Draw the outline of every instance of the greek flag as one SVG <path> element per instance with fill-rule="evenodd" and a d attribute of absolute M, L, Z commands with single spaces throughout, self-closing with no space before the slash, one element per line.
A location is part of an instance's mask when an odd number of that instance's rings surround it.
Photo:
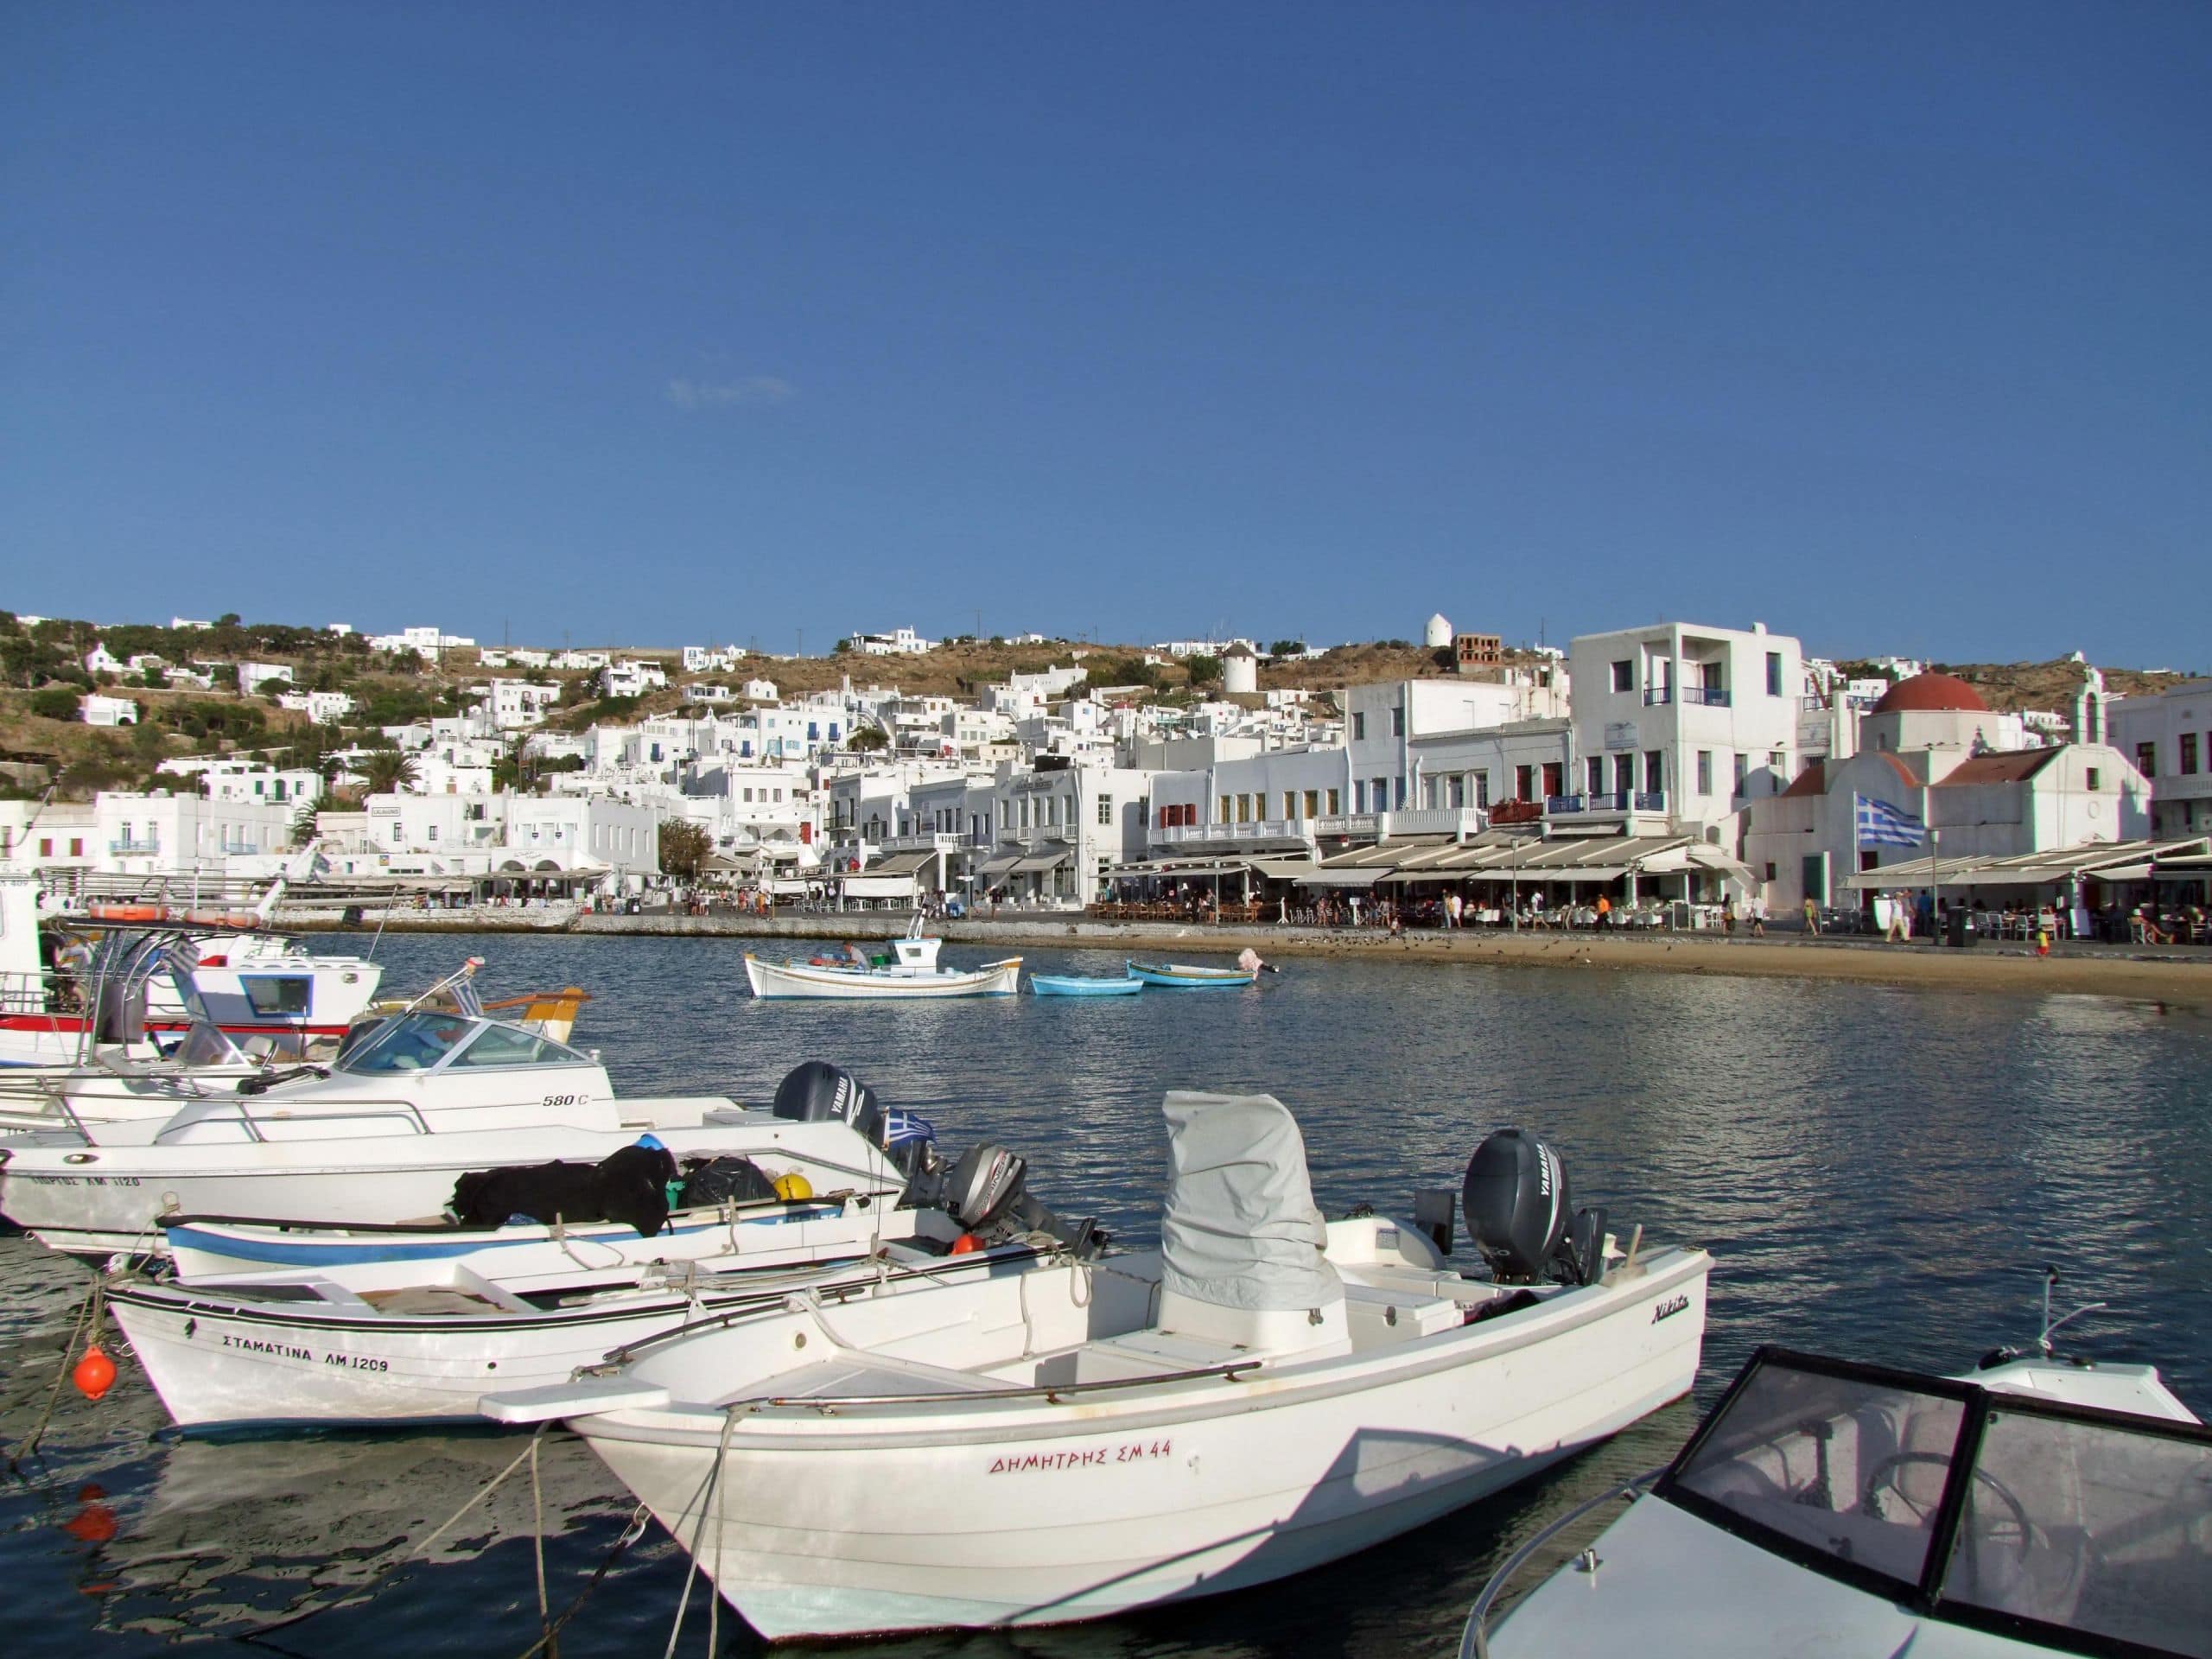
<path fill-rule="evenodd" d="M 1855 842 L 1858 848 L 1879 847 L 1918 848 L 1927 841 L 1927 828 L 1920 818 L 1881 801 L 1855 795 Z"/>
<path fill-rule="evenodd" d="M 885 1115 L 884 1143 L 887 1148 L 913 1141 L 934 1141 L 934 1127 L 918 1115 L 894 1109 Z"/>

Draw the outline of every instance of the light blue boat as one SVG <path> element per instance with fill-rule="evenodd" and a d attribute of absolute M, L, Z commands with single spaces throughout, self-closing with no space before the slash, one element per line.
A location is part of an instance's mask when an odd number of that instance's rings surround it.
<path fill-rule="evenodd" d="M 1141 964 L 1131 961 L 1125 963 L 1128 979 L 1133 982 L 1177 990 L 1232 989 L 1247 988 L 1256 982 L 1256 971 L 1242 969 L 1223 969 L 1183 964 Z"/>
<path fill-rule="evenodd" d="M 1030 979 L 1030 988 L 1035 995 L 1091 997 L 1133 995 L 1144 989 L 1144 982 L 1139 979 L 1043 976 L 1033 974 Z"/>

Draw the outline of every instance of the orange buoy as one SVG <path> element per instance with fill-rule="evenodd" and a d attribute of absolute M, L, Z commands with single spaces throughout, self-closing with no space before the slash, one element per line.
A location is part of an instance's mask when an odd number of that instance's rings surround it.
<path fill-rule="evenodd" d="M 162 907 L 157 906 L 101 903 L 89 906 L 89 913 L 95 919 L 122 923 L 149 923 L 161 921 L 163 916 Z"/>
<path fill-rule="evenodd" d="M 950 1255 L 957 1255 L 976 1252 L 984 1248 L 982 1241 L 971 1233 L 963 1232 L 950 1247 Z"/>
<path fill-rule="evenodd" d="M 72 1373 L 73 1383 L 87 1399 L 97 1402 L 111 1388 L 118 1374 L 114 1362 L 95 1344 L 88 1349 Z"/>

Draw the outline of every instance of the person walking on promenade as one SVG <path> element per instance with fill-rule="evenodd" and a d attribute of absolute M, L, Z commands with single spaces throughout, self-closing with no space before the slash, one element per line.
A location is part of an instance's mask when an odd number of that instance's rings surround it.
<path fill-rule="evenodd" d="M 1736 901 L 1733 893 L 1729 893 L 1724 898 L 1723 911 L 1724 931 L 1732 937 L 1736 928 L 1738 915 Z"/>
<path fill-rule="evenodd" d="M 1808 894 L 1803 901 L 1804 932 L 1808 937 L 1818 937 L 1821 932 L 1819 909 L 1815 899 Z"/>
<path fill-rule="evenodd" d="M 1611 907 L 1609 896 L 1601 892 L 1597 899 L 1595 907 L 1597 929 L 1610 931 L 1611 925 Z"/>
<path fill-rule="evenodd" d="M 1765 919 L 1765 902 L 1763 897 L 1755 896 L 1749 902 L 1750 931 L 1751 937 L 1762 938 L 1766 936 Z"/>
<path fill-rule="evenodd" d="M 1910 942 L 1910 909 L 1906 895 L 1901 891 L 1890 894 L 1890 918 L 1885 932 L 1885 942 Z"/>

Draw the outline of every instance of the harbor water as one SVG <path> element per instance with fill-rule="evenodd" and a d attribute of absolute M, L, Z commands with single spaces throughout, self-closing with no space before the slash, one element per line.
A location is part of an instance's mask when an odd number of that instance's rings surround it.
<path fill-rule="evenodd" d="M 1165 1162 L 1160 1096 L 1186 1087 L 1274 1092 L 1299 1114 L 1321 1207 L 1408 1212 L 1415 1186 L 1457 1185 L 1470 1152 L 1491 1127 L 1523 1124 L 1563 1152 L 1577 1202 L 1607 1205 L 1614 1230 L 1707 1245 L 1717 1257 L 1700 1395 L 1520 1489 L 1363 1555 L 1275 1586 L 1087 1627 L 871 1643 L 868 1654 L 1089 1656 L 1446 1654 L 1488 1571 L 1551 1514 L 1670 1455 L 1713 1394 L 1762 1341 L 1943 1370 L 2037 1335 L 2042 1266 L 2059 1266 L 2061 1305 L 2110 1304 L 2069 1328 L 2065 1347 L 2100 1359 L 2155 1362 L 2193 1409 L 2212 1415 L 2212 1020 L 2145 1004 L 1607 970 L 1300 959 L 1249 992 L 907 1004 L 753 1002 L 729 940 L 441 936 L 383 939 L 389 987 L 416 987 L 475 952 L 488 995 L 576 982 L 594 993 L 576 1028 L 627 1093 L 721 1093 L 761 1103 L 789 1066 L 817 1057 L 852 1067 L 892 1103 L 921 1110 L 950 1151 L 988 1137 L 1027 1154 L 1040 1197 L 1135 1243 L 1153 1238 Z M 429 1537 L 528 1444 L 497 1432 L 179 1440 L 128 1357 L 114 1392 L 95 1405 L 63 1389 L 40 1447 L 0 1485 L 0 1562 L 10 1654 L 108 1659 L 247 1636 L 277 1653 L 521 1655 L 538 1636 L 531 1488 L 518 1474 L 424 1551 Z M 0 1236 L 0 1438 L 14 1446 L 40 1421 L 88 1274 L 19 1236 Z M 546 1442 L 539 1466 L 550 1603 L 575 1597 L 620 1537 L 632 1506 L 587 1451 L 564 1434 Z M 560 1632 L 563 1659 L 637 1654 L 664 1645 L 686 1580 L 683 1554 L 650 1527 Z M 1049 973 L 1120 973 L 1118 956 L 1030 952 L 1028 967 Z M 681 1649 L 706 1650 L 706 1602 L 696 1591 Z M 724 1617 L 721 1650 L 750 1654 L 760 1644 Z M 996 953 L 952 948 L 950 966 Z"/>

